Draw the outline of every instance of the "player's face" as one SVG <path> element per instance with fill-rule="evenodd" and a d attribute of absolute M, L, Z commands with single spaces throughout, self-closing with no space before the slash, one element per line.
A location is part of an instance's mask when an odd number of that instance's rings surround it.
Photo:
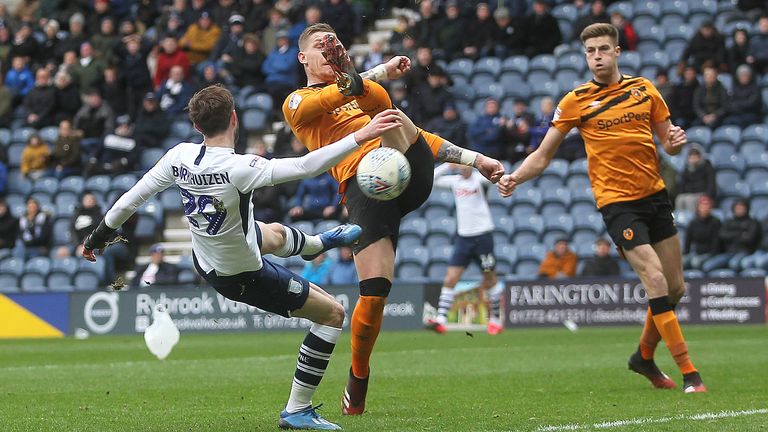
<path fill-rule="evenodd" d="M 612 40 L 608 35 L 587 39 L 584 45 L 586 58 L 590 71 L 594 74 L 596 78 L 603 78 L 610 77 L 615 71 L 617 67 L 617 60 L 620 54 L 620 48 L 614 45 Z"/>
<path fill-rule="evenodd" d="M 298 59 L 305 67 L 308 79 L 311 81 L 318 81 L 326 83 L 330 83 L 335 81 L 335 76 L 332 69 L 321 53 L 323 39 L 328 35 L 333 35 L 333 33 L 327 32 L 319 32 L 311 35 L 310 40 L 304 50 L 299 53 Z"/>

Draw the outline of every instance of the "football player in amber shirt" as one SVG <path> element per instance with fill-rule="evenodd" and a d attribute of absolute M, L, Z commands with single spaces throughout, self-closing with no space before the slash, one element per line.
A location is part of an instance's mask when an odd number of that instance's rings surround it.
<path fill-rule="evenodd" d="M 691 360 L 674 309 L 685 291 L 679 238 L 673 221 L 671 204 L 658 168 L 658 160 L 653 137 L 655 133 L 668 155 L 678 154 L 687 140 L 685 132 L 670 122 L 668 108 L 653 84 L 645 78 L 622 75 L 618 68 L 618 30 L 610 24 L 599 23 L 588 26 L 581 34 L 587 61 L 594 78 L 565 95 L 556 110 L 551 126 L 539 148 L 528 157 L 518 169 L 502 178 L 498 186 L 503 196 L 509 196 L 518 185 L 539 175 L 550 162 L 563 138 L 574 127 L 578 127 L 586 146 L 590 179 L 598 207 L 603 216 L 608 232 L 640 278 L 649 297 L 649 307 L 638 350 L 629 358 L 629 368 L 648 378 L 656 388 L 673 388 L 675 383 L 657 368 L 653 358 L 656 345 L 663 339 L 682 373 L 685 392 L 705 392 L 706 388 Z"/>
<path fill-rule="evenodd" d="M 502 163 L 478 153 L 461 148 L 433 134 L 416 128 L 407 116 L 400 112 L 402 127 L 385 133 L 381 138 L 364 144 L 329 171 L 340 184 L 351 223 L 361 225 L 363 232 L 354 250 L 355 264 L 359 280 L 360 296 L 351 318 L 352 363 L 349 379 L 342 398 L 342 412 L 348 416 L 364 413 L 369 373 L 369 359 L 381 326 L 384 307 L 393 281 L 395 253 L 401 218 L 422 205 L 431 193 L 435 160 L 473 166 L 494 183 L 503 175 Z M 387 93 L 376 81 L 399 78 L 410 69 L 410 61 L 405 56 L 399 56 L 362 74 L 356 72 L 345 49 L 336 38 L 334 30 L 328 24 L 320 23 L 307 27 L 299 39 L 299 60 L 307 74 L 307 87 L 296 90 L 286 98 L 282 108 L 286 120 L 295 135 L 311 152 L 358 129 L 380 111 L 394 107 Z M 389 201 L 371 199 L 362 194 L 354 178 L 359 161 L 366 153 L 380 146 L 394 147 L 404 153 L 411 166 L 411 179 L 409 185 L 399 197 Z"/>

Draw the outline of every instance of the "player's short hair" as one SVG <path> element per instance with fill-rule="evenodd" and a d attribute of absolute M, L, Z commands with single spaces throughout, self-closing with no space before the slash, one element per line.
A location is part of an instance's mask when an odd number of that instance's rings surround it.
<path fill-rule="evenodd" d="M 334 29 L 329 24 L 325 23 L 317 23 L 306 27 L 299 37 L 298 41 L 299 49 L 303 51 L 306 46 L 306 44 L 314 33 L 325 32 L 336 33 Z"/>
<path fill-rule="evenodd" d="M 619 36 L 618 29 L 610 23 L 596 23 L 588 26 L 581 32 L 580 39 L 584 44 L 589 39 L 604 36 L 609 36 L 614 44 L 614 46 L 618 46 L 619 42 Z"/>
<path fill-rule="evenodd" d="M 230 121 L 231 114 L 235 106 L 233 97 L 230 91 L 219 84 L 215 84 L 207 87 L 194 94 L 187 106 L 190 119 L 197 129 L 204 135 L 208 137 L 215 136 L 224 132 L 228 129 Z"/>

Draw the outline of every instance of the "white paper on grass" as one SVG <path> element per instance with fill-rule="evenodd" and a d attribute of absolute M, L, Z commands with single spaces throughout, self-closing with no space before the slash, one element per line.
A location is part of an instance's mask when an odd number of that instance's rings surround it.
<path fill-rule="evenodd" d="M 180 334 L 178 329 L 173 322 L 170 316 L 162 304 L 157 304 L 153 312 L 153 323 L 145 329 L 144 338 L 149 351 L 161 360 L 165 359 L 170 353 L 175 345 L 178 343 Z"/>

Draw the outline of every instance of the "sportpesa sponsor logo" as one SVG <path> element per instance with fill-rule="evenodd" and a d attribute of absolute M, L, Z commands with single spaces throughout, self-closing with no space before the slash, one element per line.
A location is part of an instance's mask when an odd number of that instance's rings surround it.
<path fill-rule="evenodd" d="M 597 121 L 598 129 L 601 130 L 605 130 L 617 125 L 629 122 L 636 121 L 649 121 L 650 117 L 650 112 L 644 112 L 640 113 L 628 112 L 621 116 L 613 119 L 607 120 L 601 119 Z"/>

